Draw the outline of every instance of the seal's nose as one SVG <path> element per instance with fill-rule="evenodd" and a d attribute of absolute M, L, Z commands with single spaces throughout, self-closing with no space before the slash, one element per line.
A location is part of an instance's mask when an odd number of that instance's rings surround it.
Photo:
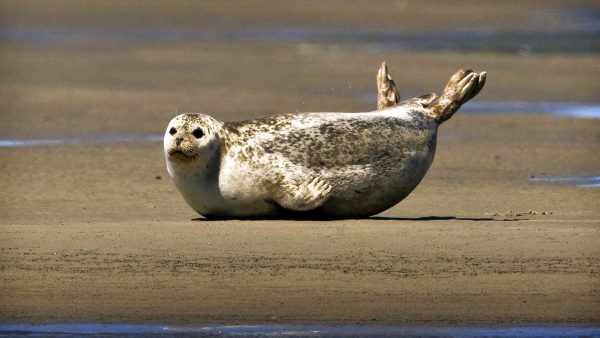
<path fill-rule="evenodd" d="M 184 139 L 179 137 L 175 139 L 176 146 L 179 146 L 180 144 L 183 140 Z"/>

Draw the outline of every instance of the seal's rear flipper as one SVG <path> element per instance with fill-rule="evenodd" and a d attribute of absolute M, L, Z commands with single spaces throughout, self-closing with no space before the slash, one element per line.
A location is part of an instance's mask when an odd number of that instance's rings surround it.
<path fill-rule="evenodd" d="M 310 178 L 298 185 L 291 183 L 280 184 L 277 191 L 275 193 L 275 201 L 284 208 L 287 209 L 297 211 L 306 211 L 314 209 L 320 206 L 330 197 L 332 187 L 326 182 L 317 177 L 313 178 Z"/>
<path fill-rule="evenodd" d="M 386 62 L 383 62 L 378 72 L 377 77 L 377 85 L 378 89 L 377 98 L 377 109 L 381 109 L 393 106 L 400 102 L 400 95 L 397 89 L 394 81 L 389 74 L 387 67 Z"/>
<path fill-rule="evenodd" d="M 476 73 L 474 71 L 467 69 L 461 69 L 454 74 L 450 79 L 447 84 L 439 99 L 434 105 L 429 108 L 430 113 L 438 123 L 442 123 L 452 117 L 455 112 L 460 108 L 460 106 L 478 94 L 485 84 L 486 78 L 486 72 Z"/>

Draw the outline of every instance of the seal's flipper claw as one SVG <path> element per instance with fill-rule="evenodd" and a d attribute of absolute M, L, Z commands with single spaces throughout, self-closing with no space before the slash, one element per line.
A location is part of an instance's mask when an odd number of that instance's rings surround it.
<path fill-rule="evenodd" d="M 461 105 L 465 103 L 478 94 L 485 84 L 486 78 L 486 72 L 477 73 L 469 69 L 460 69 L 450 79 L 447 84 L 439 99 L 429 110 L 430 115 L 439 123 L 441 123 L 447 120 L 459 109 Z"/>
<path fill-rule="evenodd" d="M 298 185 L 291 183 L 281 184 L 279 190 L 275 195 L 275 201 L 284 208 L 296 211 L 308 211 L 316 208 L 320 206 L 330 197 L 332 188 L 327 182 L 317 177 L 311 177 Z"/>
<path fill-rule="evenodd" d="M 475 97 L 481 90 L 484 87 L 486 80 L 487 73 L 484 71 L 480 73 L 477 80 L 477 83 L 475 87 L 471 93 L 469 99 Z"/>
<path fill-rule="evenodd" d="M 458 83 L 457 88 L 459 92 L 459 96 L 455 97 L 457 101 L 465 101 L 472 97 L 470 94 L 476 86 L 477 80 L 479 75 L 475 73 L 470 73 Z"/>
<path fill-rule="evenodd" d="M 377 77 L 377 85 L 378 89 L 377 98 L 377 109 L 381 109 L 392 106 L 396 105 L 400 100 L 400 95 L 397 89 L 394 81 L 388 72 L 386 62 L 383 62 L 378 72 Z"/>

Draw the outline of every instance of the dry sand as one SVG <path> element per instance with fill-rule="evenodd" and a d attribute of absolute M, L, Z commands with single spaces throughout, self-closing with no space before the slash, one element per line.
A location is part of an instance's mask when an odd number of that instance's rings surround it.
<path fill-rule="evenodd" d="M 531 183 L 530 177 L 598 175 L 600 159 L 600 121 L 525 113 L 480 115 L 459 113 L 441 127 L 436 158 L 426 178 L 408 198 L 382 214 L 370 219 L 325 222 L 289 221 L 205 221 L 186 206 L 167 176 L 160 142 L 95 142 L 94 137 L 106 134 L 160 134 L 177 109 L 208 112 L 226 121 L 289 111 L 339 110 L 358 111 L 375 106 L 356 98 L 375 91 L 375 73 L 381 60 L 387 60 L 405 96 L 440 90 L 454 69 L 466 66 L 489 71 L 489 83 L 478 99 L 494 101 L 508 100 L 597 102 L 598 56 L 547 54 L 533 56 L 477 53 L 362 52 L 346 46 L 260 41 L 235 43 L 216 41 L 199 43 L 73 43 L 59 46 L 11 42 L 2 44 L 1 112 L 0 135 L 7 139 L 49 139 L 89 136 L 91 141 L 72 144 L 0 149 L 0 323 L 85 322 L 238 323 L 280 322 L 285 323 L 418 323 L 600 323 L 600 188 Z M 20 20 L 0 20 L 6 26 L 53 27 L 57 25 L 103 27 L 105 16 L 114 19 L 114 25 L 168 22 L 192 25 L 193 18 L 179 21 L 180 12 L 150 6 L 128 21 L 116 15 L 113 7 L 94 9 L 103 21 L 70 1 L 53 2 L 43 17 L 35 5 L 4 2 L 2 12 Z M 360 12 L 349 11 L 331 22 L 302 11 L 294 14 L 291 22 L 300 25 L 347 27 Z M 513 26 L 512 16 L 491 3 L 479 7 L 480 14 L 494 8 L 496 26 Z M 450 10 L 427 3 L 430 22 Z M 512 8 L 513 14 L 523 7 L 554 8 L 558 3 L 532 2 Z M 213 5 L 213 10 L 240 15 L 241 9 Z M 395 29 L 395 21 L 385 16 L 381 27 Z M 388 13 L 377 8 L 364 12 L 376 17 Z M 235 21 L 229 25 L 258 25 L 253 21 Z M 456 25 L 455 19 L 440 23 L 441 27 Z M 124 11 L 136 11 L 129 1 Z"/>

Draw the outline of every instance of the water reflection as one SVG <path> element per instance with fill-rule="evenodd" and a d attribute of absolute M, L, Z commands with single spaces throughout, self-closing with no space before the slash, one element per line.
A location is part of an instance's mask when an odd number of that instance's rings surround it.
<path fill-rule="evenodd" d="M 530 181 L 536 183 L 562 184 L 565 185 L 573 185 L 583 187 L 600 187 L 600 176 L 590 176 L 586 177 L 531 177 Z"/>
<path fill-rule="evenodd" d="M 589 103 L 576 103 L 534 102 L 469 102 L 461 108 L 461 112 L 470 113 L 519 113 L 523 112 L 542 113 L 559 116 L 564 116 L 577 118 L 594 119 L 600 118 L 600 105 Z M 28 140 L 8 139 L 0 139 L 0 148 L 5 148 L 70 144 L 93 144 L 112 143 L 135 142 L 161 142 L 163 138 L 162 134 L 139 135 L 115 134 L 108 134 L 104 135 L 100 135 L 81 137 L 72 137 L 60 139 L 32 139 Z M 371 94 L 358 97 L 361 99 L 373 101 L 375 97 Z"/>
<path fill-rule="evenodd" d="M 229 326 L 202 326 L 198 327 L 186 326 L 171 326 L 127 324 L 100 324 L 90 323 L 76 324 L 33 324 L 0 325 L 0 336 L 7 337 L 41 336 L 88 335 L 107 335 L 125 337 L 155 335 L 166 337 L 248 337 L 267 336 L 306 337 L 416 337 L 424 336 L 431 337 L 555 337 L 561 336 L 576 337 L 600 337 L 600 328 L 585 326 L 556 326 L 552 325 L 538 326 L 472 326 L 400 325 L 255 325 Z"/>
<path fill-rule="evenodd" d="M 93 41 L 109 43 L 118 42 L 126 43 L 145 42 L 218 41 L 222 42 L 267 41 L 277 41 L 301 43 L 315 43 L 331 45 L 351 45 L 373 53 L 390 52 L 457 52 L 466 51 L 471 52 L 514 53 L 525 55 L 536 53 L 591 54 L 600 53 L 600 24 L 596 22 L 580 28 L 550 28 L 538 31 L 526 30 L 509 30 L 490 27 L 478 27 L 467 30 L 455 30 L 424 32 L 413 32 L 384 30 L 285 28 L 210 29 L 124 29 L 120 30 L 92 29 L 66 29 L 6 28 L 0 29 L 0 41 L 20 42 L 53 45 L 67 45 Z"/>
<path fill-rule="evenodd" d="M 115 134 L 107 134 L 105 135 L 101 135 L 82 137 L 73 137 L 58 139 L 35 139 L 29 140 L 7 139 L 0 139 L 0 148 L 28 147 L 33 146 L 64 145 L 83 144 L 123 143 L 124 142 L 161 142 L 163 139 L 163 135 L 155 134 L 157 135 L 137 135 Z"/>
<path fill-rule="evenodd" d="M 590 119 L 596 119 L 600 118 L 600 105 L 592 103 L 562 102 L 482 102 L 475 101 L 469 102 L 462 106 L 461 111 L 464 112 L 487 113 L 516 113 L 525 112 L 540 113 L 561 116 Z"/>
<path fill-rule="evenodd" d="M 600 104 L 594 103 L 568 102 L 522 102 L 506 101 L 500 102 L 478 101 L 469 101 L 461 107 L 459 113 L 537 113 L 585 119 L 600 119 Z M 377 98 L 371 93 L 369 94 L 363 94 L 358 96 L 358 100 L 362 102 L 375 103 Z"/>

